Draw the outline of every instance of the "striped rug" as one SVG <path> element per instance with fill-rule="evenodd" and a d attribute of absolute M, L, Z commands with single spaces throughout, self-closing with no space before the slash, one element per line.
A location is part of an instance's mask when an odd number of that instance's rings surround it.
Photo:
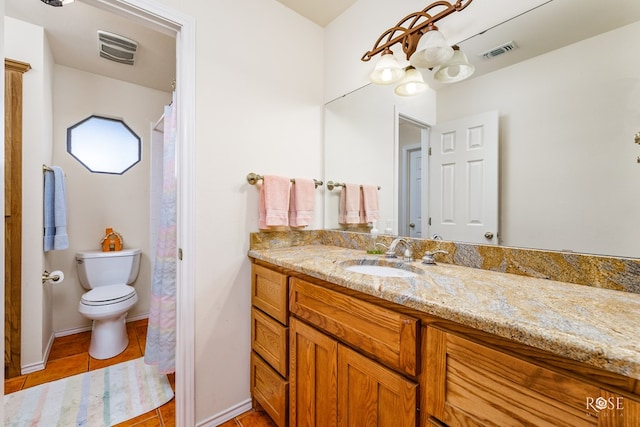
<path fill-rule="evenodd" d="M 6 395 L 4 401 L 4 425 L 17 427 L 34 426 L 84 426 L 91 427 L 110 426 L 128 420 L 152 410 L 169 401 L 174 395 L 166 375 L 159 375 L 155 367 L 144 364 L 143 357 L 112 366 L 62 379 Z"/>

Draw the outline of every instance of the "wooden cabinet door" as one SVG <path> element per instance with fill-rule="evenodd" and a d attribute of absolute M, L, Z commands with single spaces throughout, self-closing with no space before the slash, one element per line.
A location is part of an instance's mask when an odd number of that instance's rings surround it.
<path fill-rule="evenodd" d="M 415 427 L 417 415 L 417 385 L 397 373 L 343 345 L 339 345 L 338 352 L 338 426 L 343 427 L 357 427 L 366 426 L 389 427 Z"/>
<path fill-rule="evenodd" d="M 333 427 L 337 425 L 337 351 L 338 345 L 337 341 L 292 317 L 290 323 L 290 425 L 298 427 Z"/>
<path fill-rule="evenodd" d="M 567 427 L 596 426 L 605 414 L 587 406 L 587 397 L 599 398 L 601 392 L 600 388 L 574 377 L 544 367 L 435 328 L 427 328 L 427 360 L 428 369 L 424 386 L 426 397 L 425 417 L 434 417 L 449 426 L 528 426 Z"/>
<path fill-rule="evenodd" d="M 589 396 L 588 406 L 598 410 L 598 427 L 636 427 L 640 425 L 640 401 L 636 401 L 624 396 L 604 390 L 601 390 L 600 396 L 595 398 Z"/>

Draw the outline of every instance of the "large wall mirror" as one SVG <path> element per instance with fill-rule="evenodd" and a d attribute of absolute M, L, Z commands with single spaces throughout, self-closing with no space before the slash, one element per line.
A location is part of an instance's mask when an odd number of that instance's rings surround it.
<path fill-rule="evenodd" d="M 402 180 L 403 144 L 400 133 L 413 134 L 413 144 L 419 144 L 424 150 L 429 142 L 429 126 L 489 111 L 499 111 L 499 189 L 500 245 L 633 257 L 640 256 L 640 228 L 636 224 L 640 214 L 640 163 L 640 145 L 634 144 L 634 136 L 640 128 L 640 2 L 633 0 L 617 1 L 613 4 L 596 0 L 554 0 L 459 44 L 478 69 L 470 80 L 450 85 L 437 85 L 430 80 L 433 90 L 417 99 L 401 99 L 384 87 L 367 86 L 326 104 L 325 143 L 325 179 L 379 184 L 380 190 L 381 230 L 390 219 L 395 233 L 408 234 L 402 225 Z M 325 195 L 325 228 L 337 228 L 337 193 L 328 191 Z M 514 42 L 518 48 L 488 60 L 479 54 L 508 42 Z M 425 210 L 438 208 L 433 201 L 427 207 L 428 183 L 422 182 L 423 206 Z M 401 129 L 417 124 L 427 126 L 408 131 Z"/>

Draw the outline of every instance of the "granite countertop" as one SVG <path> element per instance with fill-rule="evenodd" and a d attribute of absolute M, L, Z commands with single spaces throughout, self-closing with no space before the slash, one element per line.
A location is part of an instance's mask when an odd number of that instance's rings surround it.
<path fill-rule="evenodd" d="M 423 265 L 420 261 L 405 263 L 407 267 L 421 274 L 411 277 L 380 277 L 347 271 L 344 267 L 345 263 L 402 262 L 398 260 L 385 260 L 379 255 L 368 255 L 365 251 L 325 245 L 307 245 L 281 248 L 250 250 L 248 256 L 433 315 L 563 356 L 581 362 L 640 380 L 640 294 L 591 287 L 447 264 Z"/>

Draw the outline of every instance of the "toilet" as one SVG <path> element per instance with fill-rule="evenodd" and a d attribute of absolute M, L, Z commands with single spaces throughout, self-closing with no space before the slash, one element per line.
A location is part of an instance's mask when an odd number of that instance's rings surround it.
<path fill-rule="evenodd" d="M 140 249 L 125 249 L 114 252 L 90 251 L 77 252 L 76 257 L 76 264 L 79 280 L 84 289 L 89 290 L 82 297 L 79 303 L 79 312 L 93 322 L 89 353 L 94 359 L 107 359 L 115 356 L 124 351 L 128 344 L 128 337 L 126 329 L 126 313 L 138 302 L 138 296 L 134 288 L 130 286 L 137 278 L 139 271 L 141 253 Z"/>

